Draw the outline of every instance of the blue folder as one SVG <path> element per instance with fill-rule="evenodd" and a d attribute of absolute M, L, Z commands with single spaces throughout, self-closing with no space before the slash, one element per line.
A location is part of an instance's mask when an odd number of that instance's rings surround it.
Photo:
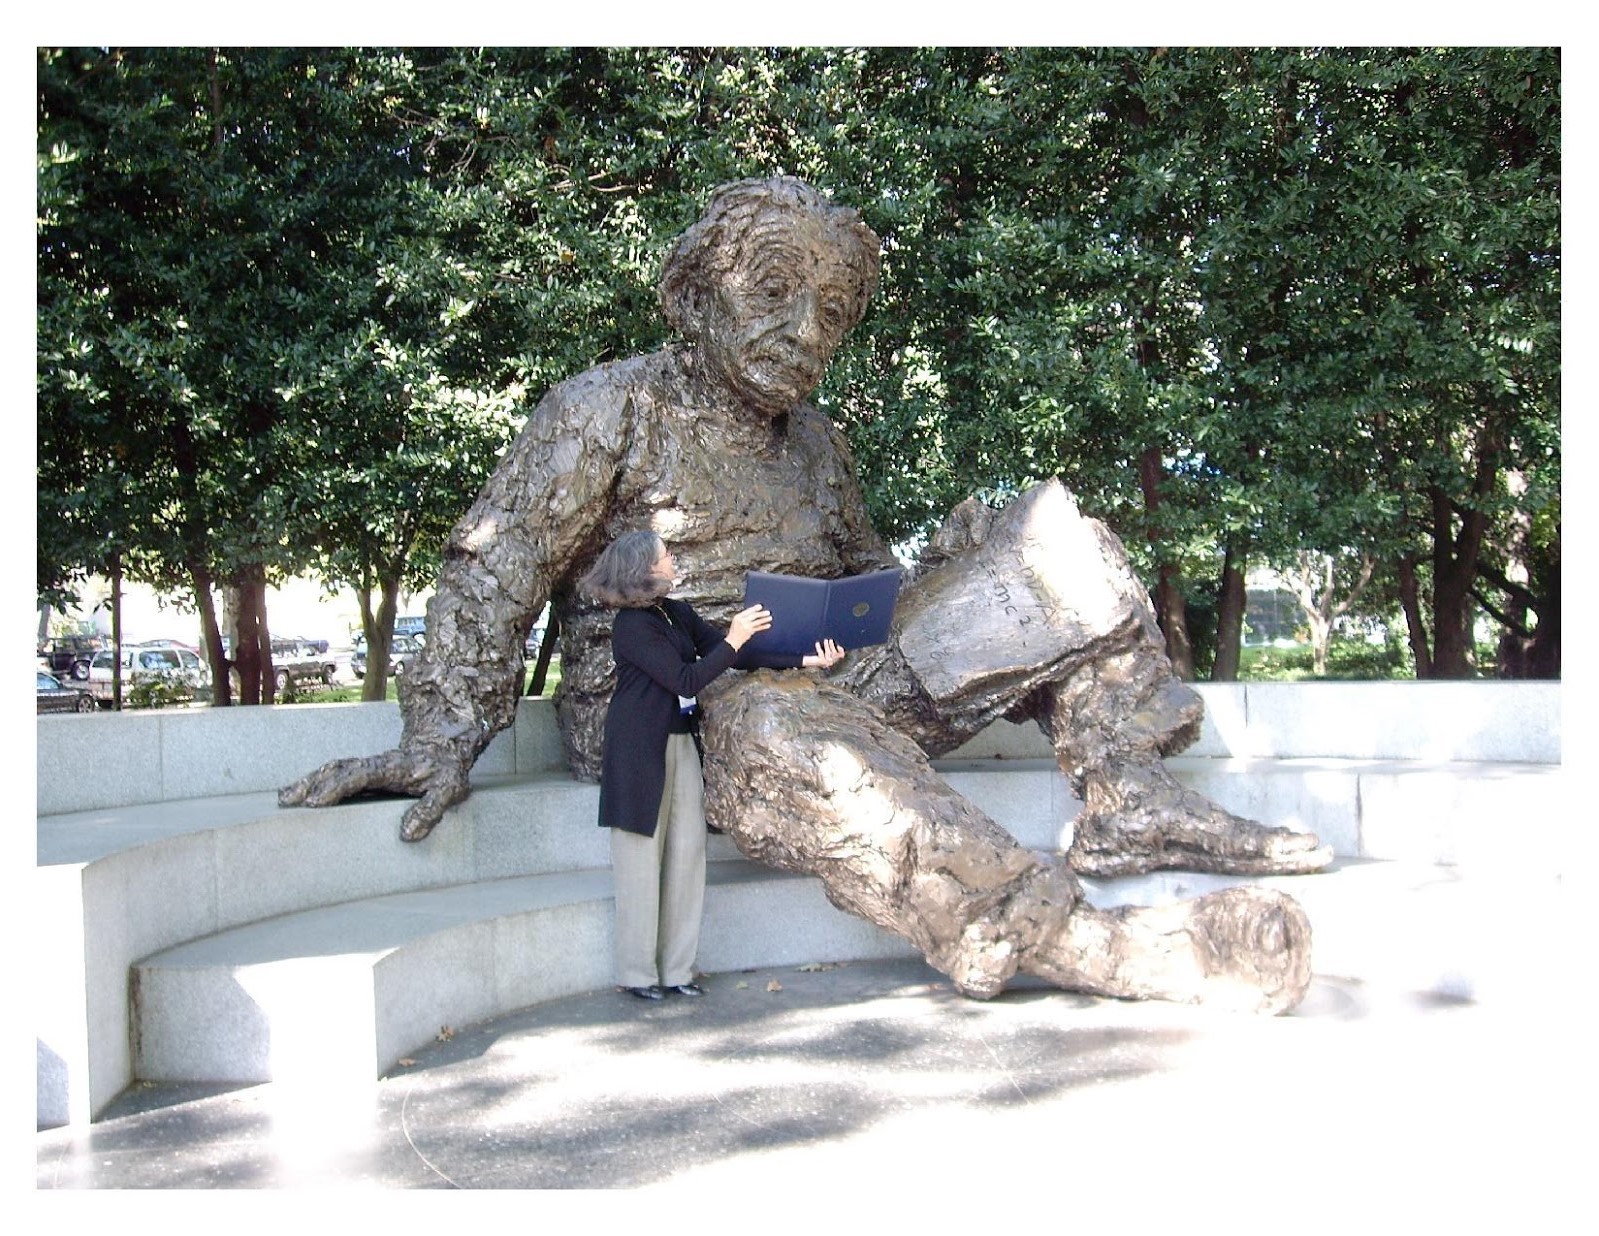
<path fill-rule="evenodd" d="M 811 655 L 817 643 L 830 638 L 846 651 L 887 642 L 902 575 L 899 569 L 891 568 L 834 580 L 751 571 L 746 576 L 745 605 L 762 604 L 773 614 L 772 627 L 749 640 L 749 647 L 770 652 Z"/>

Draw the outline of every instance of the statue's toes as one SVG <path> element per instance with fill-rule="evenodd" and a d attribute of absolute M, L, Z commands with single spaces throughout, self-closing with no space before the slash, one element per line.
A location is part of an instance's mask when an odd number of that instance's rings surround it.
<path fill-rule="evenodd" d="M 1174 799 L 1163 796 L 1140 802 L 1123 800 L 1117 810 L 1083 811 L 1076 822 L 1069 862 L 1080 875 L 1119 876 L 1165 869 L 1195 870 L 1229 874 L 1296 874 L 1317 871 L 1331 863 L 1334 850 L 1313 833 L 1266 825 L 1232 814 L 1197 793 L 1185 791 Z"/>
<path fill-rule="evenodd" d="M 1326 867 L 1335 858 L 1331 844 L 1322 842 L 1315 833 L 1299 832 L 1284 828 L 1265 829 L 1262 848 L 1262 861 L 1268 864 L 1271 871 L 1286 874 L 1312 872 Z"/>
<path fill-rule="evenodd" d="M 1310 872 L 1326 866 L 1333 858 L 1332 846 L 1324 844 L 1315 833 L 1265 825 L 1227 812 L 1195 794 L 1184 803 L 1190 814 L 1177 820 L 1176 843 L 1178 849 L 1191 849 L 1211 862 L 1210 870 L 1242 874 L 1288 874 Z"/>

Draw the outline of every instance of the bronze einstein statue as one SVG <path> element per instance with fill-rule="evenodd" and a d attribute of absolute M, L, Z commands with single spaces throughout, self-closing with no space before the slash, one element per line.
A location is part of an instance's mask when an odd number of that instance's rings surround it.
<path fill-rule="evenodd" d="M 1285 894 L 1241 885 L 1168 907 L 1099 909 L 1085 902 L 1076 873 L 1114 876 L 1171 867 L 1239 874 L 1318 870 L 1332 857 L 1316 837 L 1240 819 L 1177 783 L 1161 760 L 1197 739 L 1203 703 L 1173 674 L 1146 595 L 1113 533 L 1082 514 L 1063 484 L 1050 480 L 997 511 L 971 500 L 958 506 L 922 554 L 903 590 L 889 643 L 855 651 L 826 677 L 763 671 L 725 674 L 702 698 L 706 817 L 754 861 L 820 877 L 833 903 L 909 940 L 966 995 L 989 997 L 1020 972 L 1071 990 L 1120 997 L 1202 1001 L 1275 1013 L 1295 1006 L 1310 983 L 1310 928 L 1301 907 Z M 573 775 L 598 779 L 604 714 L 614 676 L 607 611 L 574 586 L 604 546 L 627 529 L 653 529 L 675 554 L 682 599 L 722 624 L 740 607 L 747 569 L 833 578 L 897 564 L 868 518 L 844 435 L 808 402 L 837 346 L 863 316 L 877 283 L 880 241 L 856 213 L 792 178 L 726 184 L 665 257 L 660 293 L 665 315 L 684 340 L 652 354 L 601 365 L 549 390 L 447 543 L 423 655 L 401 680 L 402 738 L 394 751 L 332 762 L 281 791 L 281 804 L 323 806 L 371 790 L 419 797 L 404 813 L 401 837 L 419 842 L 468 791 L 468 771 L 494 735 L 512 722 L 523 675 L 522 641 L 548 600 L 560 621 L 563 678 L 555 703 Z M 1002 717 L 1039 723 L 1084 805 L 1065 858 L 1031 852 L 947 786 L 928 764 Z"/>

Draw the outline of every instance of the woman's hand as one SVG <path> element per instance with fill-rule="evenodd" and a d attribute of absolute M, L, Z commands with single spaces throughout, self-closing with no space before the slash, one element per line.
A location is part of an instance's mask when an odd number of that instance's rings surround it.
<path fill-rule="evenodd" d="M 844 658 L 846 652 L 830 639 L 815 644 L 816 654 L 803 657 L 801 666 L 808 668 L 828 669 Z"/>
<path fill-rule="evenodd" d="M 769 628 L 772 621 L 770 612 L 757 603 L 735 614 L 731 622 L 726 638 L 727 642 L 736 650 L 741 648 L 754 635 Z"/>

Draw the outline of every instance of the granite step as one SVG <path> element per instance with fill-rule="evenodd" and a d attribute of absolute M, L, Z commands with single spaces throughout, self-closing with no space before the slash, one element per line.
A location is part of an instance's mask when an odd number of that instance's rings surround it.
<path fill-rule="evenodd" d="M 330 1083 L 339 1078 L 373 1079 L 447 1027 L 473 1023 L 540 1002 L 604 987 L 611 982 L 612 893 L 610 871 L 596 869 L 509 878 L 379 897 L 318 908 L 236 928 L 161 952 L 133 967 L 135 1076 L 150 1081 Z M 716 972 L 813 961 L 913 956 L 907 943 L 827 903 L 819 882 L 734 859 L 709 862 L 700 966 Z"/>
<path fill-rule="evenodd" d="M 608 871 L 593 870 L 511 878 L 366 899 L 254 923 L 162 951 L 133 967 L 135 1076 L 151 1082 L 265 1082 L 324 1087 L 374 1080 L 442 1033 L 549 1000 L 609 985 L 612 905 Z M 1177 872 L 1085 882 L 1086 896 L 1095 905 L 1159 904 L 1243 882 L 1281 888 L 1300 900 L 1313 922 L 1315 974 L 1361 985 L 1372 1000 L 1383 996 L 1482 1001 L 1524 992 L 1537 981 L 1514 949 L 1496 944 L 1495 926 L 1510 909 L 1549 917 L 1570 900 L 1558 876 L 1511 899 L 1491 882 L 1446 865 L 1349 859 L 1317 875 L 1250 879 Z M 914 956 L 909 944 L 829 905 L 818 880 L 780 873 L 739 860 L 711 862 L 700 963 L 705 972 L 726 976 L 746 968 Z"/>
<path fill-rule="evenodd" d="M 35 925 L 41 938 L 36 989 L 40 1126 L 87 1118 L 135 1078 L 135 1017 L 181 1023 L 187 1015 L 161 1013 L 153 985 L 134 993 L 131 967 L 175 948 L 278 918 L 395 896 L 548 876 L 600 872 L 609 864 L 605 836 L 594 824 L 598 791 L 559 772 L 476 778 L 474 793 L 424 845 L 403 845 L 394 836 L 403 801 L 372 799 L 325 810 L 279 810 L 273 794 L 257 792 L 39 816 Z M 1367 760 L 1249 760 L 1185 757 L 1170 761 L 1178 776 L 1239 813 L 1319 831 L 1341 857 L 1490 870 L 1516 887 L 1539 888 L 1547 855 L 1569 852 L 1570 817 L 1560 799 L 1560 765 Z M 1054 762 L 1041 759 L 944 760 L 938 767 L 949 782 L 1033 849 L 1051 851 L 1067 845 L 1077 804 Z M 591 944 L 602 898 L 581 898 L 565 918 L 584 921 Z M 727 838 L 712 838 L 710 857 L 718 864 L 743 862 Z M 844 918 L 814 889 L 804 895 L 820 915 Z M 592 985 L 604 985 L 606 949 L 581 951 L 602 961 Z M 370 1013 L 356 1020 L 376 1037 L 378 1023 Z M 386 1050 L 410 1032 L 401 1028 L 385 1038 Z M 363 1058 L 381 1068 L 375 1044 Z"/>

